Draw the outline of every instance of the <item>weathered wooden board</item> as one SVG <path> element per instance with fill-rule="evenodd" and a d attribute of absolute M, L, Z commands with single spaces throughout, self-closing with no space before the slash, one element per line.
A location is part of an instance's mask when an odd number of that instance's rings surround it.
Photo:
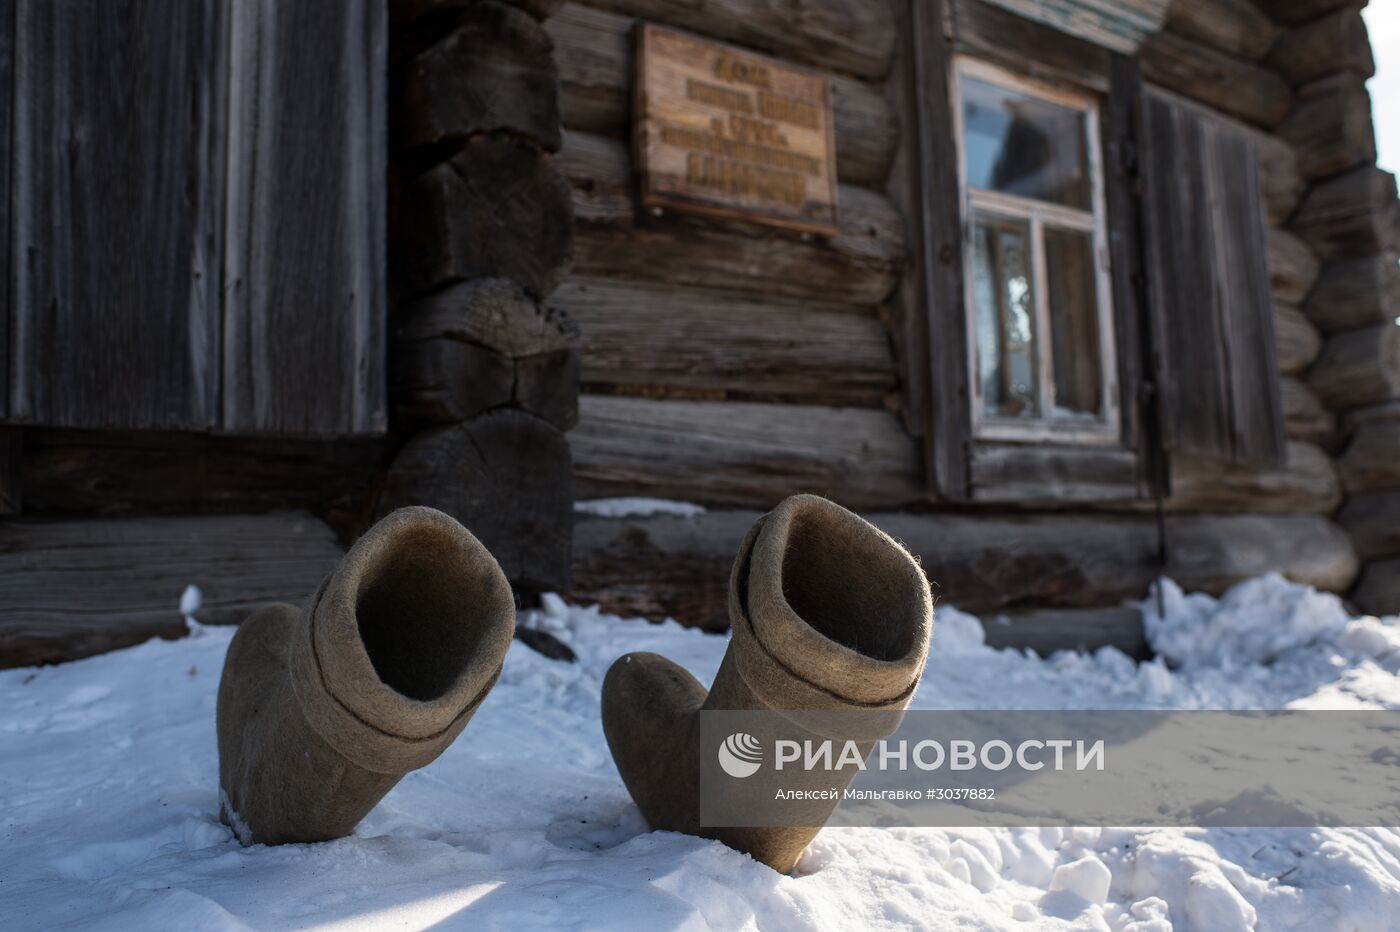
<path fill-rule="evenodd" d="M 1372 117 L 1371 101 L 1362 77 L 1347 73 L 1337 73 L 1310 84 L 1301 90 L 1293 109 L 1276 130 L 1279 137 L 1290 143 L 1298 154 L 1300 171 L 1309 179 L 1326 178 L 1359 165 L 1375 163 L 1376 145 Z"/>
<path fill-rule="evenodd" d="M 1202 42 L 1220 51 L 1247 61 L 1258 61 L 1265 56 L 1283 31 L 1254 0 L 1172 0 L 1166 19 L 1172 31 Z"/>
<path fill-rule="evenodd" d="M 830 82 L 825 76 L 678 31 L 643 23 L 637 27 L 634 147 L 641 203 L 646 208 L 666 208 L 826 235 L 837 234 L 835 147 Z"/>
<path fill-rule="evenodd" d="M 1341 435 L 1348 436 L 1368 425 L 1400 422 L 1400 399 L 1352 409 L 1341 413 L 1340 419 Z"/>
<path fill-rule="evenodd" d="M 1386 489 L 1400 488 L 1400 419 L 1375 421 L 1358 426 L 1343 454 L 1337 462 L 1337 468 L 1345 489 L 1349 494 Z"/>
<path fill-rule="evenodd" d="M 1391 321 L 1359 329 L 1334 332 L 1329 336 L 1318 359 L 1309 372 L 1308 383 L 1325 403 L 1334 410 L 1379 403 L 1400 397 L 1400 328 Z"/>
<path fill-rule="evenodd" d="M 1068 83 L 1103 92 L 1109 91 L 1109 64 L 1111 53 L 1108 49 L 1004 8 L 987 0 L 942 0 L 942 28 L 946 33 L 952 51 L 992 61 L 1014 71 L 1051 83 Z M 944 60 L 943 54 L 931 54 L 926 45 L 923 55 L 929 68 Z"/>
<path fill-rule="evenodd" d="M 591 134 L 566 132 L 564 145 L 555 163 L 573 188 L 574 233 L 574 272 L 591 277 L 617 277 L 666 282 L 676 285 L 714 287 L 776 297 L 872 307 L 880 305 L 897 284 L 904 257 L 903 221 L 893 203 L 873 191 L 842 185 L 839 191 L 841 233 L 833 237 L 810 237 L 743 224 L 665 213 L 660 218 L 637 210 L 633 194 L 632 165 L 625 143 Z"/>
<path fill-rule="evenodd" d="M 1317 357 L 1321 349 L 1322 339 L 1317 329 L 1297 307 L 1281 304 L 1274 304 L 1274 325 L 1276 353 L 1280 375 L 1287 376 L 1298 375 L 1307 369 Z"/>
<path fill-rule="evenodd" d="M 1290 439 L 1321 445 L 1329 445 L 1337 432 L 1336 416 L 1325 407 L 1314 392 L 1304 383 L 1294 378 L 1283 378 L 1280 383 L 1283 406 L 1285 431 Z"/>
<path fill-rule="evenodd" d="M 310 3 L 255 0 L 234 5 L 229 21 L 228 239 L 223 278 L 222 431 L 241 433 L 344 435 L 382 432 L 386 425 L 386 159 L 387 18 L 383 2 L 350 0 L 326 8 Z"/>
<path fill-rule="evenodd" d="M 10 239 L 12 230 L 11 195 L 11 166 L 14 144 L 13 126 L 14 96 L 15 17 L 12 2 L 0 9 L 0 86 L 12 89 L 10 93 L 0 93 L 0 422 L 8 418 L 10 383 L 10 329 L 12 292 Z"/>
<path fill-rule="evenodd" d="M 715 39 L 738 43 L 791 61 L 868 78 L 883 78 L 889 67 L 896 36 L 894 12 L 891 5 L 875 0 L 806 0 L 797 9 L 788 4 L 755 4 L 746 0 L 689 0 L 685 4 L 666 0 L 589 0 L 590 5 L 618 14 L 693 31 Z"/>
<path fill-rule="evenodd" d="M 147 0 L 114 0 L 96 5 L 70 0 L 16 0 L 4 9 L 14 28 L 14 82 L 6 85 L 4 114 L 12 104 L 12 177 L 6 187 L 13 280 L 5 282 L 11 305 L 10 335 L 9 419 L 18 422 L 91 428 L 206 429 L 217 421 L 220 267 L 225 189 L 218 132 L 224 5 L 213 0 L 193 0 L 175 5 Z"/>
<path fill-rule="evenodd" d="M 971 500 L 982 502 L 1018 503 L 1051 503 L 1053 507 L 1071 507 L 1076 503 L 1110 500 L 1132 500 L 1139 497 L 1139 464 L 1136 452 L 1115 447 L 1058 446 L 979 442 L 973 446 L 969 459 Z"/>
<path fill-rule="evenodd" d="M 1347 531 L 1360 556 L 1364 559 L 1386 556 L 1400 555 L 1400 488 L 1358 493 L 1351 496 L 1338 515 L 1338 521 Z"/>
<path fill-rule="evenodd" d="M 1287 114 L 1291 106 L 1292 89 L 1275 71 L 1234 57 L 1170 31 L 1162 31 L 1149 38 L 1142 49 L 1144 76 L 1149 81 L 1247 122 L 1267 128 L 1275 127 Z"/>
<path fill-rule="evenodd" d="M 374 474 L 388 463 L 383 438 L 312 440 L 230 438 L 186 433 L 72 431 L 25 428 L 21 480 L 28 511 L 46 514 L 164 514 L 284 510 L 310 510 L 326 515 L 340 529 L 342 517 L 355 518 L 373 484 Z"/>
<path fill-rule="evenodd" d="M 580 423 L 569 436 L 579 497 L 641 495 L 712 503 L 769 506 L 796 492 L 815 492 L 854 508 L 896 507 L 920 501 L 925 497 L 918 446 L 891 412 L 850 408 L 800 407 L 754 403 L 680 401 L 585 395 L 580 401 Z"/>
<path fill-rule="evenodd" d="M 1400 614 L 1400 558 L 1393 557 L 1386 559 L 1373 561 L 1367 564 L 1351 598 L 1362 611 L 1382 616 Z"/>
<path fill-rule="evenodd" d="M 954 125 L 951 77 L 952 46 L 945 26 L 949 7 L 945 0 L 903 4 L 901 66 L 889 88 L 902 113 L 912 114 L 888 187 L 898 203 L 907 205 L 911 260 L 891 309 L 900 326 L 894 333 L 895 345 L 901 347 L 904 368 L 906 417 L 920 437 L 926 484 L 931 493 L 948 500 L 965 500 L 969 494 L 969 451 L 971 442 L 970 365 L 967 350 L 967 316 L 964 311 L 963 248 L 964 229 L 960 212 L 947 207 L 959 202 L 958 140 L 938 128 Z"/>
<path fill-rule="evenodd" d="M 1351 2 L 1331 12 L 1291 29 L 1280 36 L 1269 55 L 1268 63 L 1296 86 L 1335 71 L 1348 71 L 1365 79 L 1375 74 L 1375 63 L 1366 27 L 1361 14 L 1362 3 Z"/>
<path fill-rule="evenodd" d="M 1160 29 L 1166 17 L 1170 0 L 1068 0 L 1052 4 L 1037 0 L 986 0 L 1017 15 L 1034 20 L 1092 43 L 1126 55 L 1133 55 L 1149 35 Z"/>
<path fill-rule="evenodd" d="M 554 43 L 560 83 L 560 108 L 564 127 L 575 130 L 619 136 L 629 133 L 633 90 L 633 33 L 637 20 L 575 3 L 566 3 L 544 26 Z M 899 125 L 888 100 L 867 82 L 833 73 L 827 75 L 832 87 L 837 173 L 842 182 L 876 187 L 884 181 L 899 134 Z"/>
<path fill-rule="evenodd" d="M 1374 166 L 1365 165 L 1314 185 L 1305 198 L 1291 224 L 1294 231 L 1304 238 L 1323 259 L 1330 260 L 1370 256 L 1395 249 L 1399 230 L 1396 180 L 1393 175 Z"/>
<path fill-rule="evenodd" d="M 1383 253 L 1378 255 L 1328 263 L 1304 307 L 1307 315 L 1323 332 L 1361 327 L 1391 321 L 1400 316 L 1400 257 L 1393 253 Z"/>
<path fill-rule="evenodd" d="M 1295 306 L 1301 304 L 1308 296 L 1321 271 L 1322 264 L 1310 246 L 1300 238 L 1287 231 L 1279 229 L 1269 229 L 1267 235 L 1267 251 L 1271 294 L 1278 304 Z"/>
<path fill-rule="evenodd" d="M 1248 135 L 1155 93 L 1144 101 L 1144 198 L 1147 281 L 1150 305 L 1160 337 L 1153 349 L 1159 364 L 1158 385 L 1163 401 L 1163 437 L 1167 450 L 1195 456 L 1210 456 L 1243 465 L 1274 466 L 1282 462 L 1285 452 L 1275 347 L 1273 312 L 1268 293 L 1270 279 L 1256 153 Z"/>
<path fill-rule="evenodd" d="M 581 326 L 584 386 L 663 395 L 765 399 L 811 404 L 880 407 L 897 385 L 887 331 L 876 316 L 818 304 L 756 300 L 749 296 L 712 289 L 678 288 L 662 284 L 573 277 L 551 297 L 551 302 Z"/>
<path fill-rule="evenodd" d="M 185 586 L 197 585 L 203 593 L 203 607 L 194 614 L 202 623 L 235 624 L 257 607 L 274 602 L 304 603 L 343 553 L 329 527 L 308 513 L 282 513 L 255 516 L 215 516 L 45 521 L 32 519 L 0 521 L 0 668 L 59 662 L 135 644 L 152 637 L 179 638 L 187 632 L 179 607 Z"/>
<path fill-rule="evenodd" d="M 1165 573 L 1190 590 L 1218 592 L 1239 581 L 1273 571 L 1328 591 L 1345 591 L 1356 577 L 1359 561 L 1344 531 L 1325 517 L 1289 515 L 1178 516 L 1169 519 L 1170 560 L 1165 568 L 1158 563 L 1156 522 L 1150 516 L 1006 515 L 917 514 L 905 512 L 868 514 L 870 520 L 904 544 L 917 557 L 932 582 L 937 600 L 971 612 L 989 613 L 1029 606 L 1092 608 L 1146 596 L 1149 584 Z M 727 626 L 725 600 L 731 563 L 744 534 L 760 513 L 752 511 L 714 511 L 691 518 L 668 516 L 618 520 L 587 518 L 576 521 L 574 542 L 576 557 L 572 598 L 627 615 L 675 618 L 685 624 L 717 630 Z"/>

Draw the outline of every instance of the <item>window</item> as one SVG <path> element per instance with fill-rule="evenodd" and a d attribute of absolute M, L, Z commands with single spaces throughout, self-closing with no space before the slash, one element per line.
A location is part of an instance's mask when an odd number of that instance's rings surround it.
<path fill-rule="evenodd" d="M 978 438 L 1015 441 L 1116 442 L 1119 437 L 1116 368 L 1097 105 L 1093 97 L 1043 85 L 975 60 L 959 59 L 953 84 L 955 130 L 959 143 L 965 270 L 973 428 Z"/>

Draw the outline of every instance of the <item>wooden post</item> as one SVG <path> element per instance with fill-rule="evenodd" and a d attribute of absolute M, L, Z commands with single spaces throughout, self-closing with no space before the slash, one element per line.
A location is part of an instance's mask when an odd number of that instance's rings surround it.
<path fill-rule="evenodd" d="M 577 329 L 565 315 L 543 304 L 573 263 L 573 217 L 570 188 L 551 156 L 561 146 L 557 70 L 550 40 L 540 23 L 558 3 L 416 0 L 398 3 L 394 21 L 413 25 L 413 42 L 422 50 L 404 65 L 394 129 L 401 183 L 396 241 L 395 290 L 401 299 L 395 319 L 391 372 L 393 414 L 400 430 L 415 431 L 388 469 L 377 510 L 381 514 L 401 505 L 426 503 L 461 520 L 496 556 L 508 578 L 527 598 L 542 591 L 565 591 L 569 583 L 573 497 L 571 452 L 563 434 L 578 420 L 579 360 Z M 446 34 L 422 36 L 422 30 L 437 27 Z M 455 16 L 424 16 L 447 8 Z"/>

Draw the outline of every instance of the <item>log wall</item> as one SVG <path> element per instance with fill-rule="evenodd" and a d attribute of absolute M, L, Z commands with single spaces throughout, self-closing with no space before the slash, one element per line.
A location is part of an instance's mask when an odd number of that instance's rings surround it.
<path fill-rule="evenodd" d="M 925 403 L 903 377 L 911 346 L 889 303 L 908 275 L 912 211 L 891 175 L 907 120 L 886 60 L 897 24 L 883 1 L 843 5 L 837 19 L 723 17 L 715 4 L 679 7 L 642 0 L 586 0 L 564 4 L 546 24 L 558 63 L 563 140 L 557 163 L 570 188 L 575 218 L 575 267 L 551 301 L 580 325 L 582 349 L 580 420 L 571 438 L 579 498 L 644 495 L 701 502 L 724 524 L 799 490 L 821 492 L 858 509 L 884 513 L 943 510 L 925 490 L 922 442 L 908 431 L 910 409 Z M 1292 36 L 1297 24 L 1250 0 L 1175 0 L 1164 29 L 1141 50 L 1145 79 L 1239 124 L 1256 144 L 1260 157 L 1288 456 L 1275 470 L 1223 470 L 1211 463 L 1177 462 L 1168 512 L 1209 522 L 1233 514 L 1311 515 L 1337 552 L 1333 573 L 1309 578 L 1335 590 L 1349 588 L 1355 575 L 1345 536 L 1329 520 L 1345 497 L 1334 458 L 1341 438 L 1334 398 L 1349 391 L 1369 401 L 1387 398 L 1385 377 L 1372 372 L 1358 388 L 1343 370 L 1351 357 L 1331 342 L 1338 327 L 1377 324 L 1384 312 L 1373 295 L 1333 268 L 1343 251 L 1376 230 L 1358 218 L 1358 202 L 1385 187 L 1374 172 L 1319 194 L 1319 180 L 1365 161 L 1347 154 L 1345 139 L 1368 139 L 1354 85 L 1341 80 L 1345 109 L 1327 107 L 1331 77 L 1314 66 L 1292 68 L 1275 48 L 1291 44 L 1319 61 L 1312 44 Z M 825 73 L 832 79 L 841 230 L 836 237 L 812 239 L 738 223 L 637 212 L 629 140 L 632 73 L 631 29 L 638 17 L 753 48 Z M 716 624 L 723 612 L 717 593 L 669 597 L 687 571 L 641 542 L 633 549 L 597 546 L 591 535 L 623 533 L 604 521 L 578 536 L 575 595 L 619 610 Z M 1028 494 L 1017 501 L 960 507 L 965 520 L 1022 520 L 1057 513 L 1065 527 L 1118 512 L 1140 515 L 1151 505 L 1134 501 L 1037 500 Z M 1038 544 L 1008 550 L 1009 565 L 1033 574 Z M 1073 76 L 1083 62 L 1034 63 L 1043 78 Z M 1106 606 L 1122 594 L 1090 585 L 1082 607 Z M 983 10 L 970 0 L 957 0 L 957 16 L 978 19 Z M 1384 262 L 1367 265 L 1372 276 L 1389 281 Z M 843 36 L 829 27 L 839 19 L 850 32 Z M 709 557 L 728 565 L 722 546 Z"/>

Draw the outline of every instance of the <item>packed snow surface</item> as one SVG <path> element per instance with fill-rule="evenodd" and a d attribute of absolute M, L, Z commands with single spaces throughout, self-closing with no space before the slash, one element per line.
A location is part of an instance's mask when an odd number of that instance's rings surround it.
<path fill-rule="evenodd" d="M 1383 930 L 1400 923 L 1400 833 L 1393 829 L 827 829 L 811 845 L 794 876 L 783 876 L 713 841 L 647 831 L 616 773 L 600 729 L 599 688 L 608 664 L 625 650 L 657 650 L 709 679 L 723 654 L 726 639 L 665 624 L 620 619 L 551 599 L 529 622 L 566 640 L 580 656 L 576 664 L 552 661 L 516 643 L 497 686 L 462 736 L 436 763 L 407 776 L 348 838 L 322 844 L 243 848 L 219 821 L 214 714 L 220 668 L 232 630 L 195 625 L 185 641 L 156 642 L 59 667 L 0 671 L 0 928 L 222 929 L 288 927 L 710 929 L 856 928 L 1161 930 L 1299 929 Z M 931 660 L 914 705 L 921 708 L 1400 708 L 1400 628 L 1395 619 L 1350 618 L 1335 599 L 1271 577 L 1244 584 L 1219 600 L 1166 589 L 1166 618 L 1149 618 L 1149 634 L 1166 661 L 1138 664 L 1113 649 L 1047 658 L 985 647 L 977 619 L 940 607 Z"/>
<path fill-rule="evenodd" d="M 574 512 L 597 517 L 616 518 L 661 515 L 671 515 L 683 517 L 693 517 L 705 513 L 705 508 L 700 505 L 681 501 L 644 497 L 621 497 L 615 498 L 580 500 L 574 503 Z"/>

